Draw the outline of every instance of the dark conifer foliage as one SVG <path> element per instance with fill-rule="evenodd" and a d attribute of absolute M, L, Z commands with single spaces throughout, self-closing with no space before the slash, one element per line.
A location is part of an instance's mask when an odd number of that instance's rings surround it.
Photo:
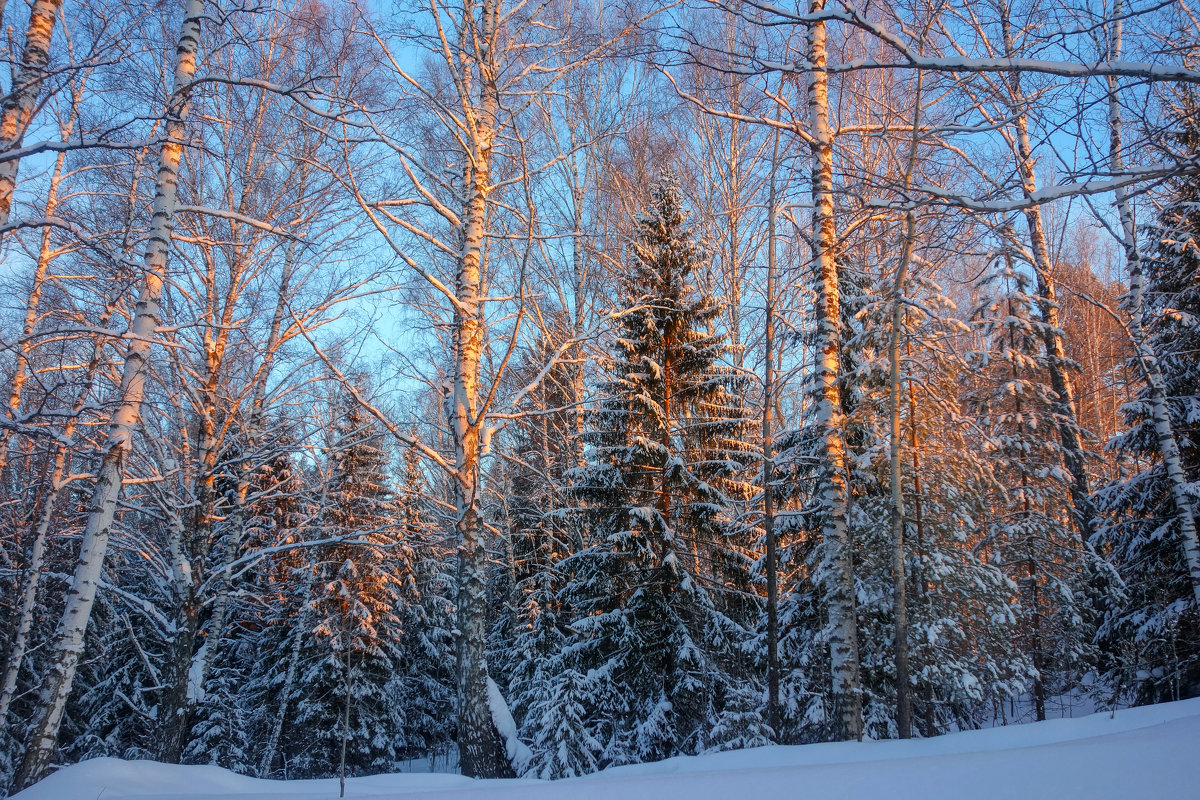
<path fill-rule="evenodd" d="M 1068 693 L 1092 667 L 1095 624 L 1088 597 L 1089 580 L 1097 573 L 1090 552 L 1083 545 L 1059 499 L 1068 491 L 1061 446 L 1052 434 L 1057 424 L 1053 390 L 1047 383 L 1046 356 L 1043 346 L 1045 321 L 1038 317 L 1032 277 L 1015 265 L 1008 253 L 983 286 L 984 300 L 977 313 L 986 347 L 973 356 L 984 384 L 968 398 L 985 437 L 982 456 L 994 460 L 995 493 L 986 506 L 988 551 L 1019 591 L 1015 607 L 1018 643 L 1033 669 L 1029 692 L 1033 699 L 1034 719 L 1045 719 L 1047 698 Z"/>
<path fill-rule="evenodd" d="M 354 401 L 344 399 L 330 456 L 331 470 L 324 507 L 318 509 L 319 538 L 336 540 L 314 548 L 311 598 L 306 609 L 312 621 L 311 632 L 301 650 L 300 697 L 289 732 L 294 751 L 292 769 L 299 775 L 323 775 L 339 763 L 344 737 L 347 774 L 365 774 L 389 770 L 405 747 L 404 715 L 398 683 L 404 672 L 404 654 L 400 649 L 400 620 L 397 613 L 404 581 L 411 581 L 411 549 L 396 525 L 397 501 L 387 472 L 388 458 L 374 421 Z"/>
<path fill-rule="evenodd" d="M 666 172 L 652 188 L 626 262 L 628 273 L 621 287 L 633 309 L 622 320 L 608 357 L 597 410 L 589 417 L 586 460 L 573 489 L 587 519 L 589 546 L 565 561 L 571 575 L 565 593 L 575 612 L 566 666 L 574 670 L 559 687 L 587 707 L 587 744 L 602 744 L 603 752 L 586 754 L 612 763 L 654 759 L 765 740 L 764 726 L 755 711 L 759 700 L 745 649 L 757 602 L 749 590 L 749 561 L 736 518 L 738 504 L 747 498 L 749 413 L 742 403 L 744 379 L 720 364 L 728 346 L 724 334 L 713 328 L 721 306 L 695 283 L 705 256 L 685 225 L 685 213 L 675 177 Z"/>

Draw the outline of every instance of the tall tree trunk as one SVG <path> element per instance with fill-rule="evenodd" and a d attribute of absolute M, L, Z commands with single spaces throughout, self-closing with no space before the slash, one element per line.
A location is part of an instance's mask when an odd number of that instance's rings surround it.
<path fill-rule="evenodd" d="M 779 697 L 780 685 L 778 643 L 778 561 L 774 501 L 773 407 L 775 391 L 775 285 L 777 229 L 777 184 L 776 171 L 778 164 L 779 134 L 776 130 L 774 137 L 768 204 L 768 242 L 765 309 L 764 376 L 762 420 L 763 474 L 763 523 L 765 546 L 767 593 L 767 681 L 768 685 L 767 720 L 778 742 L 780 728 L 780 708 Z"/>
<path fill-rule="evenodd" d="M 1038 303 L 1043 323 L 1041 334 L 1045 348 L 1064 465 L 1071 477 L 1070 494 L 1076 527 L 1083 546 L 1087 549 L 1095 532 L 1097 516 L 1092 499 L 1074 394 L 1073 381 L 1069 373 L 1060 322 L 1051 254 L 1044 227 L 1040 206 L 1032 205 L 1024 211 L 1039 299 Z M 1027 199 L 1032 200 L 1038 188 L 1034 170 L 1036 162 L 1029 137 L 1026 100 L 1020 85 L 1020 72 L 1012 72 L 1008 76 L 1009 106 L 1015 130 L 1014 142 L 1017 153 L 1017 172 Z M 1009 57 L 1016 57 L 1009 20 L 1004 15 L 1001 20 L 1005 52 Z"/>
<path fill-rule="evenodd" d="M 458 744 L 462 774 L 473 777 L 508 777 L 514 774 L 493 719 L 489 699 L 489 676 L 486 656 L 487 608 L 485 527 L 480 512 L 482 490 L 481 449 L 485 420 L 481 418 L 479 376 L 485 336 L 483 283 L 487 209 L 492 151 L 499 109 L 496 67 L 493 54 L 499 14 L 498 0 L 486 0 L 478 5 L 478 20 L 469 4 L 464 11 L 464 29 L 475 29 L 478 97 L 462 98 L 469 107 L 470 149 L 464 171 L 464 203 L 461 232 L 462 252 L 458 261 L 455 289 L 457 304 L 454 335 L 455 364 L 448 412 L 455 458 L 458 554 L 457 641 Z M 471 91 L 468 72 L 463 91 Z"/>
<path fill-rule="evenodd" d="M 910 382 L 907 387 L 909 414 L 909 443 L 912 465 L 913 504 L 913 517 L 917 563 L 916 579 L 921 603 L 929 614 L 928 586 L 924 571 L 924 534 L 923 493 L 921 475 L 920 452 L 918 442 L 916 416 L 916 406 L 913 387 Z M 922 694 L 924 705 L 924 728 L 922 735 L 928 738 L 938 734 L 936 715 L 934 705 L 935 700 L 932 681 L 925 680 L 923 684 Z M 922 637 L 924 641 L 923 653 L 922 657 L 925 664 L 932 664 L 936 661 L 927 637 Z M 911 342 L 906 342 L 906 353 L 911 359 Z"/>
<path fill-rule="evenodd" d="M 345 797 L 345 787 L 347 754 L 350 726 L 350 715 L 352 699 L 351 662 L 350 646 L 346 639 L 345 626 L 345 620 L 348 615 L 347 602 L 343 598 L 343 610 L 342 614 L 344 658 L 344 681 L 345 685 L 344 698 L 344 710 L 338 770 L 339 780 L 339 797 Z"/>
<path fill-rule="evenodd" d="M 854 601 L 855 583 L 850 539 L 847 527 L 848 491 L 839 384 L 840 354 L 840 308 L 838 267 L 836 260 L 837 239 L 833 200 L 833 135 L 829 124 L 828 77 L 826 71 L 826 28 L 823 20 L 808 24 L 808 60 L 812 67 L 809 90 L 809 103 L 812 169 L 813 238 L 815 253 L 816 324 L 814 418 L 820 429 L 819 457 L 822 484 L 817 488 L 824 510 L 822 537 L 826 563 L 835 571 L 830 584 L 829 615 L 834 634 L 831 642 L 832 692 L 840 739 L 860 739 L 862 735 L 862 707 L 856 615 Z M 811 0 L 810 9 L 815 14 L 824 9 L 825 0 Z"/>
<path fill-rule="evenodd" d="M 1046 693 L 1043 672 L 1046 666 L 1041 634 L 1042 617 L 1035 555 L 1032 549 L 1032 541 L 1027 541 L 1027 560 L 1028 600 L 1031 612 L 1030 653 L 1035 675 L 1032 688 L 1035 708 L 1035 721 L 1042 721 L 1046 720 Z M 1029 500 L 1025 501 L 1026 514 L 1029 514 Z M 1022 476 L 1022 482 L 1027 484 L 1028 476 Z"/>
<path fill-rule="evenodd" d="M 167 660 L 164 678 L 165 686 L 159 708 L 157 738 L 158 760 L 169 763 L 179 763 L 190 732 L 193 705 L 196 698 L 190 672 L 195 656 L 195 645 L 200 628 L 201 598 L 197 597 L 195 581 L 190 581 L 176 588 L 182 593 L 174 617 L 174 631 L 167 650 Z M 202 567 L 196 559 L 188 559 L 189 567 Z M 187 532 L 181 532 L 184 539 L 188 536 Z M 190 576 L 192 572 L 186 571 L 184 576 Z"/>
<path fill-rule="evenodd" d="M 889 470 L 892 505 L 891 518 L 893 554 L 894 655 L 896 674 L 896 719 L 898 735 L 901 739 L 911 738 L 911 694 L 909 666 L 907 592 L 906 588 L 905 529 L 901 451 L 901 393 L 902 387 L 899 346 L 904 315 L 903 297 L 904 287 L 916 233 L 915 214 L 911 207 L 906 214 L 906 233 L 901 258 L 894 281 L 891 329 L 888 348 L 889 362 Z"/>
<path fill-rule="evenodd" d="M 726 279 L 729 322 L 729 336 L 734 366 L 738 371 L 744 367 L 744 352 L 741 329 L 742 301 L 741 290 L 740 239 L 743 211 L 741 202 L 742 184 L 741 164 L 739 149 L 741 128 L 739 120 L 731 120 L 731 125 L 729 149 L 728 204 L 727 212 L 729 257 L 726 266 Z M 731 96 L 733 108 L 740 110 L 740 81 L 733 81 Z"/>
<path fill-rule="evenodd" d="M 124 456 L 129 449 L 140 417 L 147 366 L 160 315 L 160 304 L 175 213 L 178 176 L 192 80 L 195 70 L 204 0 L 187 0 L 177 48 L 172 92 L 166 111 L 165 138 L 161 147 L 151 229 L 145 257 L 144 277 L 131 328 L 131 340 L 124 361 L 118 403 L 110 422 L 108 438 L 104 446 L 81 545 L 80 555 L 61 620 L 54 638 L 50 669 L 39 695 L 39 706 L 28 748 L 14 784 L 19 791 L 37 781 L 53 761 L 60 726 L 84 644 L 84 637 L 95 599 L 123 478 Z"/>
<path fill-rule="evenodd" d="M 258 770 L 258 777 L 265 778 L 269 776 L 287 715 L 288 699 L 294 685 L 304 638 L 303 622 L 304 618 L 303 612 L 300 617 L 300 623 L 295 626 L 292 633 L 292 641 L 289 649 L 288 660 L 283 683 L 281 687 L 279 702 L 272 724 L 271 729 Z"/>
<path fill-rule="evenodd" d="M 583 345 L 586 323 L 584 315 L 584 307 L 586 303 L 586 273 L 583 213 L 586 191 L 577 160 L 578 154 L 573 152 L 571 165 L 573 216 L 572 247 L 572 268 L 574 287 L 573 332 L 576 342 L 572 350 L 571 397 L 575 435 L 571 441 L 573 464 L 577 469 L 585 465 L 583 438 L 585 430 L 585 416 L 583 404 L 585 396 L 585 374 L 586 352 Z M 576 543 L 582 549 L 582 540 Z"/>
<path fill-rule="evenodd" d="M 901 394 L 902 388 L 899 347 L 905 311 L 903 303 L 905 286 L 916 240 L 916 214 L 908 196 L 916 163 L 921 115 L 923 73 L 918 71 L 916 79 L 911 147 L 904 174 L 903 187 L 909 206 L 905 215 L 905 231 L 901 254 L 894 279 L 891 326 L 888 349 L 889 365 L 889 472 L 892 503 L 891 522 L 893 543 L 894 655 L 896 674 L 896 720 L 899 739 L 912 738 L 912 703 L 909 668 L 908 624 L 905 545 L 905 529 L 901 448 Z"/>
<path fill-rule="evenodd" d="M 13 152 L 22 146 L 24 134 L 32 118 L 46 75 L 53 31 L 62 0 L 35 0 L 31 8 L 21 60 L 14 66 L 12 87 L 0 107 L 0 155 L 4 160 L 0 162 L 0 228 L 9 223 L 20 161 Z"/>
<path fill-rule="evenodd" d="M 218 308 L 216 263 L 210 252 L 206 257 L 209 306 L 205 319 L 213 321 L 204 332 L 205 361 L 200 384 L 195 393 L 198 423 L 194 513 L 190 524 L 183 534 L 177 556 L 183 561 L 175 572 L 178 609 L 162 703 L 159 710 L 159 759 L 169 763 L 179 763 L 189 741 L 195 708 L 203 698 L 203 684 L 208 665 L 215 654 L 216 640 L 210 636 L 197 648 L 201 630 L 201 614 L 207 599 L 199 594 L 207 579 L 218 510 L 216 479 L 219 446 L 217 433 L 218 393 L 229 331 L 233 328 L 234 296 L 226 296 L 223 308 Z M 246 247 L 240 242 L 235 225 L 232 232 L 230 292 L 235 293 Z M 221 582 L 216 601 L 221 604 L 222 625 L 228 590 Z M 233 550 L 228 549 L 224 555 L 227 564 L 232 561 Z M 243 202 L 240 213 L 247 211 Z"/>
<path fill-rule="evenodd" d="M 1153 430 L 1167 476 L 1174 519 L 1179 535 L 1194 599 L 1200 605 L 1200 551 L 1194 507 L 1188 491 L 1189 482 L 1183 467 L 1180 449 L 1172 424 L 1165 382 L 1156 353 L 1145 330 L 1144 269 L 1137 242 L 1137 230 L 1127 189 L 1122 186 L 1115 189 L 1115 201 L 1118 212 L 1123 247 L 1126 259 L 1129 287 L 1125 299 L 1129 331 L 1146 388 Z M 1107 79 L 1110 132 L 1110 170 L 1116 176 L 1123 171 L 1122 119 L 1118 82 L 1114 76 Z M 1122 49 L 1122 1 L 1116 0 L 1109 32 L 1109 61 L 1120 61 Z"/>
<path fill-rule="evenodd" d="M 51 227 L 45 226 L 42 231 L 38 258 L 36 262 L 21 332 L 21 337 L 17 344 L 16 361 L 11 382 L 8 402 L 10 418 L 15 422 L 19 419 L 23 389 L 29 377 L 29 362 L 33 347 L 33 337 L 40 313 L 41 299 L 49 266 L 55 256 L 51 238 Z M 59 152 L 52 172 L 46 200 L 45 217 L 53 216 L 57 207 L 66 154 Z M 6 468 L 13 430 L 6 427 L 0 431 L 0 481 Z M 73 120 L 64 126 L 63 133 L 68 136 L 73 127 Z"/>

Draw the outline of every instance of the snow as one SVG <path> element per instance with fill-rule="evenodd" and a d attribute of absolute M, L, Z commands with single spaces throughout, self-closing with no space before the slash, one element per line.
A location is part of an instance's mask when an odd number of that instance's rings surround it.
<path fill-rule="evenodd" d="M 205 665 L 209 643 L 206 638 L 199 650 L 193 658 L 189 668 L 188 682 L 186 691 L 188 700 L 194 702 L 202 702 L 206 697 L 203 689 Z"/>
<path fill-rule="evenodd" d="M 365 798 L 516 800 L 662 800 L 674 797 L 708 800 L 742 797 L 800 797 L 813 800 L 840 798 L 955 800 L 999 798 L 1037 798 L 1103 800 L 1193 798 L 1200 795 L 1200 759 L 1196 759 L 1196 742 L 1200 740 L 1200 699 L 1076 718 L 958 733 L 927 740 L 824 744 L 792 747 L 770 747 L 615 768 L 591 776 L 554 782 L 474 780 L 453 775 L 400 774 L 351 779 L 347 783 L 347 797 Z M 338 796 L 337 780 L 269 781 L 240 776 L 218 768 L 97 759 L 63 769 L 18 796 L 19 800 L 284 800 L 326 800 Z"/>
<path fill-rule="evenodd" d="M 517 726 L 499 688 L 490 675 L 487 679 L 488 703 L 494 725 L 505 742 L 507 758 L 518 774 L 524 771 L 532 760 L 533 755 L 528 746 L 518 738 Z"/>

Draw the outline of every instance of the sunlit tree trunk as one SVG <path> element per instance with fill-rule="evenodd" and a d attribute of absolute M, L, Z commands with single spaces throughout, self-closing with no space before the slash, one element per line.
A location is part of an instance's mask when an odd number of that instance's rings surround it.
<path fill-rule="evenodd" d="M 131 327 L 130 343 L 124 361 L 118 399 L 100 461 L 77 564 L 63 615 L 53 639 L 49 670 L 39 696 L 37 716 L 15 785 L 19 790 L 37 781 L 53 761 L 61 722 L 83 650 L 85 634 L 96 595 L 123 479 L 124 462 L 140 417 L 147 367 L 160 316 L 160 305 L 174 220 L 179 172 L 192 78 L 195 72 L 204 0 L 188 0 L 177 45 L 172 92 L 166 110 L 165 137 L 161 147 L 151 228 L 144 261 L 144 278 Z"/>
<path fill-rule="evenodd" d="M 227 280 L 227 293 L 221 303 L 215 253 L 209 248 L 204 254 L 205 272 L 204 283 L 209 304 L 204 309 L 203 363 L 199 373 L 200 384 L 194 390 L 197 431 L 195 501 L 189 524 L 178 532 L 182 538 L 172 553 L 180 561 L 173 573 L 177 578 L 173 587 L 176 594 L 175 623 L 164 680 L 165 688 L 159 714 L 158 758 L 175 764 L 181 759 L 189 738 L 195 705 L 202 699 L 205 668 L 214 653 L 216 641 L 210 637 L 197 649 L 203 607 L 208 599 L 202 593 L 201 586 L 207 580 L 217 512 L 216 472 L 219 453 L 218 400 L 229 333 L 232 329 L 236 297 L 245 265 L 247 246 L 240 238 L 236 224 L 232 229 L 230 274 Z"/>
<path fill-rule="evenodd" d="M 1144 286 L 1144 269 L 1137 242 L 1137 231 L 1127 188 L 1117 187 L 1115 195 L 1129 284 L 1126 300 L 1129 331 L 1146 387 L 1152 425 L 1169 484 L 1175 521 L 1179 531 L 1190 583 L 1196 601 L 1200 604 L 1200 544 L 1198 540 L 1194 506 L 1188 491 L 1189 484 L 1183 465 L 1179 444 L 1173 428 L 1167 401 L 1165 383 L 1156 354 L 1145 329 Z M 1110 166 L 1114 175 L 1120 175 L 1124 170 L 1122 147 L 1122 118 L 1118 80 L 1111 76 L 1108 80 L 1108 102 L 1110 133 Z M 1122 48 L 1122 2 L 1117 0 L 1109 27 L 1109 60 L 1120 61 Z"/>
<path fill-rule="evenodd" d="M 816 309 L 814 420 L 820 435 L 818 454 L 822 484 L 815 489 L 822 503 L 824 517 L 822 535 L 826 568 L 834 570 L 830 584 L 829 615 L 833 633 L 831 643 L 833 702 L 841 739 L 859 739 L 862 735 L 862 704 L 854 588 L 853 558 L 847 525 L 848 488 L 842 425 L 842 406 L 838 381 L 840 365 L 840 306 L 838 269 L 836 259 L 837 236 L 834 215 L 833 180 L 833 135 L 830 127 L 826 65 L 826 27 L 823 20 L 808 24 L 808 58 L 812 68 L 808 97 L 811 135 L 813 227 Z M 813 0 L 809 9 L 816 14 L 824 9 L 825 0 Z"/>
<path fill-rule="evenodd" d="M 481 514 L 482 484 L 481 458 L 484 421 L 480 412 L 480 370 L 486 332 L 483 314 L 484 241 L 486 234 L 488 195 L 491 188 L 491 161 L 499 107 L 494 49 L 498 44 L 499 0 L 485 0 L 477 5 L 468 4 L 464 11 L 464 29 L 475 32 L 476 74 L 466 70 L 461 74 L 464 109 L 471 139 L 463 176 L 464 198 L 461 231 L 461 254 L 458 260 L 454 290 L 457 302 L 453 342 L 454 350 L 453 378 L 448 410 L 455 460 L 458 549 L 457 642 L 458 741 L 462 774 L 477 777 L 507 777 L 513 774 L 490 710 L 486 650 L 487 622 L 486 551 L 485 528 Z"/>
<path fill-rule="evenodd" d="M 899 347 L 904 314 L 903 293 L 916 233 L 915 212 L 910 208 L 906 214 L 904 244 L 894 283 L 891 328 L 888 347 L 889 367 L 889 474 L 892 503 L 891 520 L 893 555 L 894 651 L 896 674 L 896 719 L 899 738 L 906 739 L 911 737 L 911 689 L 909 681 L 908 616 L 905 557 L 905 515 L 901 453 L 901 396 L 902 386 Z"/>
<path fill-rule="evenodd" d="M 33 116 L 46 75 L 53 32 L 62 0 L 35 0 L 31 7 L 21 59 L 13 68 L 13 82 L 9 93 L 0 106 L 0 200 L 0 227 L 7 225 L 10 219 L 20 160 L 15 153 L 22 145 L 24 134 Z"/>
<path fill-rule="evenodd" d="M 86 368 L 82 386 L 69 416 L 62 429 L 62 441 L 56 444 L 52 468 L 47 483 L 47 489 L 40 502 L 26 573 L 18 624 L 11 646 L 0 691 L 0 731 L 5 729 L 8 712 L 14 699 L 22 663 L 27 653 L 28 640 L 34 620 L 40 583 L 43 574 L 46 544 L 62 491 L 66 487 L 71 460 L 71 454 L 65 442 L 73 438 L 77 429 L 79 417 L 85 406 L 92 398 L 92 389 L 103 352 L 104 344 L 99 338 L 93 345 L 91 358 Z M 102 329 L 108 325 L 114 308 L 111 300 L 98 320 L 98 327 Z M 43 240 L 43 252 L 47 244 Z"/>
<path fill-rule="evenodd" d="M 904 294 L 917 236 L 916 213 L 908 197 L 916 164 L 920 133 L 923 74 L 919 71 L 916 78 L 913 120 L 909 154 L 903 180 L 903 188 L 909 205 L 906 211 L 903 243 L 893 282 L 891 327 L 888 345 L 889 377 L 889 474 L 892 503 L 891 520 L 893 555 L 894 650 L 896 677 L 896 720 L 899 739 L 912 738 L 912 702 L 909 665 L 907 586 L 905 546 L 905 510 L 903 492 L 903 469 L 901 451 L 901 399 L 902 391 L 900 342 L 905 315 Z"/>
<path fill-rule="evenodd" d="M 767 593 L 766 607 L 767 619 L 767 721 L 778 738 L 780 726 L 780 675 L 778 650 L 779 632 L 778 612 L 779 604 L 777 535 L 775 529 L 773 416 L 775 397 L 775 331 L 777 219 L 777 171 L 779 156 L 779 134 L 777 130 L 774 135 L 768 203 L 767 269 L 764 301 L 765 309 L 764 336 L 764 373 L 762 414 L 763 486 L 763 529 L 765 548 Z"/>
<path fill-rule="evenodd" d="M 16 349 L 16 358 L 8 398 L 9 414 L 12 420 L 19 421 L 23 389 L 29 378 L 30 359 L 34 345 L 34 335 L 40 315 L 42 294 L 45 288 L 48 268 L 57 255 L 52 243 L 50 226 L 44 226 L 42 230 L 38 257 L 36 261 L 20 337 Z M 49 183 L 43 217 L 50 218 L 56 215 L 60 198 L 60 189 L 64 175 L 66 153 L 60 152 L 56 157 Z M 80 80 L 72 90 L 70 113 L 60 125 L 60 135 L 64 140 L 70 137 L 76 126 L 84 81 Z M 6 467 L 10 444 L 14 431 L 10 428 L 0 428 L 0 481 Z"/>
<path fill-rule="evenodd" d="M 1041 333 L 1046 350 L 1047 362 L 1063 454 L 1064 465 L 1071 476 L 1070 494 L 1077 530 L 1084 546 L 1088 547 L 1095 531 L 1097 515 L 1091 496 L 1090 484 L 1074 395 L 1073 381 L 1069 373 L 1060 323 L 1052 257 L 1044 226 L 1042 213 L 1039 205 L 1030 205 L 1023 213 L 1027 227 L 1043 325 Z M 1034 197 L 1038 189 L 1035 171 L 1036 162 L 1030 141 L 1025 97 L 1020 85 L 1020 73 L 1012 72 L 1008 77 L 1009 104 L 1013 123 L 1018 175 L 1027 198 Z M 1017 57 L 1008 16 L 1001 17 L 1005 51 L 1010 57 Z"/>

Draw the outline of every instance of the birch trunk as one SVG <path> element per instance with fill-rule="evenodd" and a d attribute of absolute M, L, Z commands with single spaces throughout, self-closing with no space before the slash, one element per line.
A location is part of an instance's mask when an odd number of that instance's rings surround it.
<path fill-rule="evenodd" d="M 572 162 L 573 238 L 572 264 L 574 287 L 574 308 L 573 333 L 576 343 L 573 348 L 572 358 L 576 363 L 572 365 L 571 396 L 575 434 L 571 443 L 574 467 L 581 468 L 585 465 L 583 435 L 585 431 L 585 416 L 583 404 L 585 396 L 585 367 L 586 355 L 583 344 L 586 324 L 584 309 L 586 302 L 586 285 L 587 277 L 584 253 L 585 242 L 584 238 L 583 213 L 586 189 L 576 160 Z M 578 540 L 577 545 L 582 549 L 582 541 Z"/>
<path fill-rule="evenodd" d="M 271 728 L 271 732 L 258 769 L 258 777 L 263 778 L 268 777 L 278 746 L 287 712 L 288 700 L 294 686 L 304 635 L 304 624 L 299 624 L 294 628 L 291 645 L 289 649 L 288 663 L 277 709 Z M 304 622 L 302 613 L 300 622 Z"/>
<path fill-rule="evenodd" d="M 1071 477 L 1070 494 L 1077 530 L 1085 551 L 1089 548 L 1096 526 L 1097 515 L 1092 500 L 1074 394 L 1074 386 L 1066 365 L 1067 359 L 1060 324 L 1052 260 L 1043 222 L 1040 206 L 1032 205 L 1024 211 L 1039 299 L 1038 304 L 1044 323 L 1041 334 L 1046 351 L 1051 387 L 1055 395 L 1053 404 L 1062 448 L 1064 465 Z M 1017 151 L 1017 169 L 1026 197 L 1033 198 L 1038 188 L 1034 170 L 1036 161 L 1029 138 L 1026 100 L 1020 85 L 1020 74 L 1014 72 L 1008 77 L 1009 105 L 1015 129 L 1014 143 Z M 1010 57 L 1016 56 L 1008 17 L 1002 17 L 1002 24 L 1005 52 Z"/>
<path fill-rule="evenodd" d="M 923 497 L 921 475 L 920 451 L 917 433 L 915 396 L 912 384 L 906 386 L 909 410 L 909 445 L 911 454 L 913 495 L 913 516 L 917 562 L 916 581 L 919 591 L 919 599 L 925 609 L 929 610 L 928 584 L 924 569 L 925 554 L 924 539 Z M 932 681 L 925 680 L 922 692 L 924 702 L 924 729 L 922 733 L 926 738 L 938 735 Z M 936 658 L 926 637 L 923 647 L 923 660 L 925 665 L 931 665 L 936 662 Z M 911 342 L 906 342 L 906 353 L 911 359 Z"/>
<path fill-rule="evenodd" d="M 729 335 L 734 367 L 740 371 L 744 366 L 744 349 L 742 344 L 741 321 L 742 311 L 740 249 L 741 222 L 743 214 L 742 197 L 743 186 L 740 155 L 741 128 L 738 120 L 732 120 L 728 154 L 729 171 L 728 180 L 728 240 L 729 256 L 726 268 L 727 301 L 729 317 Z M 740 81 L 734 81 L 731 87 L 731 105 L 740 111 Z"/>
<path fill-rule="evenodd" d="M 1129 331 L 1146 387 L 1154 433 L 1167 476 L 1175 520 L 1195 601 L 1200 605 L 1200 542 L 1198 538 L 1194 507 L 1188 492 L 1188 480 L 1183 467 L 1179 444 L 1172 425 L 1165 382 L 1157 357 L 1145 331 L 1144 285 L 1144 271 L 1138 247 L 1136 226 L 1127 188 L 1119 186 L 1115 191 L 1115 201 L 1118 212 L 1123 247 L 1126 259 L 1129 284 L 1127 303 Z M 1110 131 L 1110 169 L 1115 176 L 1124 170 L 1122 147 L 1122 118 L 1117 79 L 1111 76 L 1108 80 L 1108 96 Z M 1117 0 L 1110 25 L 1110 60 L 1120 60 L 1122 48 L 1122 2 Z"/>
<path fill-rule="evenodd" d="M 839 275 L 836 260 L 837 239 L 833 203 L 833 135 L 829 124 L 828 77 L 826 71 L 826 29 L 824 21 L 813 21 L 809 27 L 808 55 L 812 70 L 809 89 L 809 103 L 812 169 L 813 239 L 815 247 L 816 329 L 815 420 L 820 429 L 819 460 L 823 484 L 818 487 L 825 514 L 822 533 L 826 567 L 834 571 L 829 600 L 830 624 L 834 632 L 831 640 L 832 692 L 840 739 L 860 739 L 862 735 L 862 705 L 854 592 L 853 560 L 847 526 L 848 492 L 839 383 L 840 345 Z M 825 0 L 811 0 L 810 11 L 817 14 L 824 9 Z"/>
<path fill-rule="evenodd" d="M 8 157 L 0 165 L 0 228 L 9 223 L 18 174 L 20 159 L 9 155 L 21 147 L 24 134 L 33 116 L 46 74 L 52 36 L 62 0 L 35 0 L 31 8 L 21 60 L 14 66 L 11 90 L 0 107 L 0 155 Z"/>
<path fill-rule="evenodd" d="M 38 713 L 24 758 L 14 784 L 19 791 L 37 781 L 53 761 L 60 726 L 84 644 L 84 637 L 95 599 L 123 478 L 124 459 L 140 417 L 147 366 L 160 315 L 160 303 L 174 221 L 178 176 L 192 80 L 195 70 L 204 0 L 187 0 L 177 48 L 172 92 L 166 110 L 165 136 L 161 149 L 151 228 L 145 258 L 145 273 L 131 328 L 131 339 L 123 365 L 118 404 L 110 422 L 108 436 L 102 454 L 77 564 L 65 608 L 53 641 L 52 665 L 41 690 Z"/>
<path fill-rule="evenodd" d="M 889 469 L 892 504 L 891 522 L 893 545 L 894 654 L 896 673 L 896 719 L 899 739 L 910 739 L 912 730 L 908 637 L 908 616 L 906 582 L 903 483 L 901 456 L 901 387 L 899 344 L 904 313 L 903 293 L 916 233 L 915 212 L 910 208 L 906 214 L 906 228 L 904 244 L 894 283 L 891 328 L 888 347 L 889 365 Z"/>
<path fill-rule="evenodd" d="M 458 556 L 457 622 L 457 683 L 458 707 L 457 734 L 462 774 L 473 777 L 508 777 L 514 774 L 493 720 L 488 693 L 488 667 L 486 658 L 487 606 L 485 529 L 480 511 L 482 490 L 481 449 L 484 421 L 480 417 L 480 370 L 485 334 L 483 300 L 484 246 L 492 151 L 499 109 L 493 48 L 499 33 L 499 0 L 484 0 L 479 6 L 478 21 L 470 4 L 464 10 L 464 29 L 475 29 L 478 96 L 472 98 L 471 73 L 464 70 L 462 92 L 471 138 L 464 173 L 464 201 L 461 232 L 461 254 L 458 260 L 455 288 L 457 305 L 454 335 L 454 373 L 448 412 L 455 458 Z"/>
<path fill-rule="evenodd" d="M 918 71 L 916 78 L 911 146 L 903 180 L 903 187 L 909 207 L 905 215 L 905 231 L 901 254 L 894 279 L 891 326 L 888 349 L 889 367 L 889 471 L 892 502 L 894 635 L 893 647 L 896 672 L 896 720 L 899 739 L 912 738 L 912 702 L 909 665 L 907 589 L 905 547 L 905 516 L 901 451 L 901 396 L 902 386 L 899 349 L 903 319 L 905 315 L 903 300 L 908 271 L 911 265 L 916 238 L 916 215 L 908 196 L 917 159 L 922 106 L 923 73 Z"/>

